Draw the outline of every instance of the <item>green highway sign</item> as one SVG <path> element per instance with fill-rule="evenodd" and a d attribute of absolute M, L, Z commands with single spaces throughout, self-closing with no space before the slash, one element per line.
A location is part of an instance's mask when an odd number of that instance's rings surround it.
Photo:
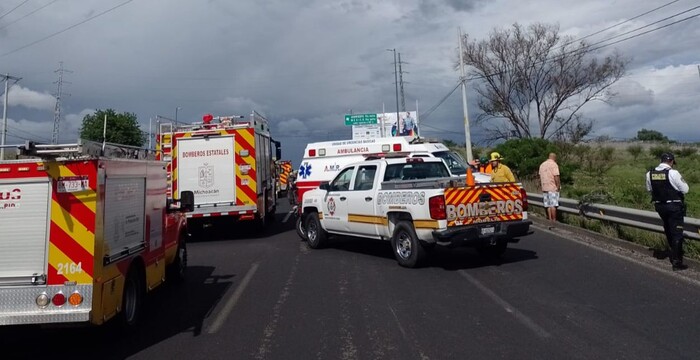
<path fill-rule="evenodd" d="M 349 115 L 345 115 L 345 125 L 349 126 L 354 125 L 370 125 L 378 123 L 377 118 L 377 114 L 351 114 Z"/>

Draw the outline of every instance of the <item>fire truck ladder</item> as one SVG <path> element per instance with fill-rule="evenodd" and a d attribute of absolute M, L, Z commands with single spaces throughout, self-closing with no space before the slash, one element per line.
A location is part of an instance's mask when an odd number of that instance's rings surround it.
<path fill-rule="evenodd" d="M 67 158 L 92 157 L 121 158 L 136 159 L 154 159 L 154 155 L 149 149 L 126 145 L 111 143 L 102 143 L 86 140 L 79 140 L 78 143 L 64 144 L 40 144 L 30 141 L 18 147 L 20 156 L 50 158 L 64 157 Z"/>

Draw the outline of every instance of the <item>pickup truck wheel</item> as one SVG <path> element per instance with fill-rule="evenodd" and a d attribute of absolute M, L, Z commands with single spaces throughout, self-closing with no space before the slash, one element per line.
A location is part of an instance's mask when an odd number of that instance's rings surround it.
<path fill-rule="evenodd" d="M 394 254 L 398 262 L 402 266 L 412 268 L 419 267 L 424 260 L 426 252 L 422 245 L 420 243 L 411 222 L 405 221 L 401 221 L 396 225 L 393 238 L 392 236 L 391 241 Z"/>
<path fill-rule="evenodd" d="M 141 316 L 145 292 L 144 280 L 138 268 L 132 266 L 128 273 L 124 284 L 121 314 L 122 325 L 126 327 L 132 327 L 137 324 Z"/>
<path fill-rule="evenodd" d="M 306 232 L 307 243 L 309 247 L 315 249 L 321 248 L 326 245 L 327 239 L 327 233 L 322 227 L 317 213 L 314 212 L 307 215 L 306 218 L 306 224 L 305 228 Z"/>
<path fill-rule="evenodd" d="M 500 240 L 494 245 L 488 245 L 477 247 L 477 251 L 482 255 L 491 258 L 498 258 L 504 254 L 507 249 L 508 242 L 504 240 Z"/>
<path fill-rule="evenodd" d="M 186 274 L 188 254 L 186 244 L 186 242 L 183 238 L 178 245 L 176 256 L 173 263 L 169 265 L 167 277 L 166 279 L 172 280 L 175 283 L 180 283 L 184 282 Z"/>
<path fill-rule="evenodd" d="M 297 235 L 304 241 L 308 240 L 307 239 L 304 224 L 305 215 L 302 215 L 297 217 L 295 226 L 296 228 Z"/>

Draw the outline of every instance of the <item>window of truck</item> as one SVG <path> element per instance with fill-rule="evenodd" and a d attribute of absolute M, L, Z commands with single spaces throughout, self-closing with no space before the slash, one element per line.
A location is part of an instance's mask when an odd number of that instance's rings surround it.
<path fill-rule="evenodd" d="M 384 178 L 384 181 L 399 180 L 409 180 L 435 178 L 450 177 L 450 173 L 442 162 L 419 162 L 417 163 L 408 163 L 392 164 L 387 166 Z"/>
<path fill-rule="evenodd" d="M 451 151 L 440 151 L 432 153 L 436 157 L 442 158 L 444 160 L 452 174 L 460 175 L 466 173 L 467 167 L 466 163 L 459 154 L 455 153 Z"/>
<path fill-rule="evenodd" d="M 354 167 L 343 170 L 330 184 L 330 191 L 347 191 L 349 190 L 354 171 Z"/>
<path fill-rule="evenodd" d="M 359 167 L 358 172 L 356 176 L 354 185 L 353 190 L 371 190 L 373 187 L 374 180 L 377 168 L 377 165 L 364 165 Z"/>

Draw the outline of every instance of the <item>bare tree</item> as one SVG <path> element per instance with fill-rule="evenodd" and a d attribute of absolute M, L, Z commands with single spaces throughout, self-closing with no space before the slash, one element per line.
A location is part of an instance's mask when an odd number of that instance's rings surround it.
<path fill-rule="evenodd" d="M 609 87 L 624 75 L 627 62 L 618 53 L 599 59 L 594 56 L 594 50 L 584 41 L 575 41 L 570 37 L 560 37 L 558 25 L 537 24 L 524 27 L 516 23 L 511 28 L 494 30 L 487 40 L 470 40 L 467 34 L 463 37 L 464 63 L 471 67 L 471 75 L 484 80 L 476 85 L 476 91 L 480 95 L 479 106 L 483 113 L 476 120 L 482 122 L 494 119 L 504 119 L 504 122 L 489 122 L 489 128 L 494 138 L 505 138 L 513 136 L 521 138 L 541 137 L 549 138 L 569 129 L 585 130 L 588 126 L 578 113 L 583 106 L 593 100 L 603 100 L 615 95 L 609 92 Z M 538 128 L 532 128 L 531 121 L 536 116 Z"/>

